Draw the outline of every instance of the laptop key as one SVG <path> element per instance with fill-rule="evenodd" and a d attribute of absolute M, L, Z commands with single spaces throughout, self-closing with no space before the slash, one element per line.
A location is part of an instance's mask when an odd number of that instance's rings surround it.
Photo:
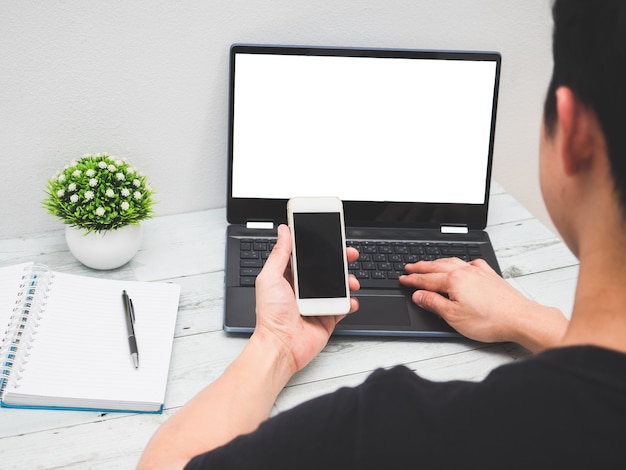
<path fill-rule="evenodd" d="M 240 286 L 245 287 L 254 287 L 256 278 L 254 277 L 240 277 Z"/>
<path fill-rule="evenodd" d="M 241 268 L 240 271 L 240 276 L 245 277 L 255 277 L 260 273 L 261 269 L 262 268 Z"/>
<path fill-rule="evenodd" d="M 268 247 L 268 243 L 266 242 L 255 242 L 253 246 L 254 251 L 267 251 Z"/>
<path fill-rule="evenodd" d="M 259 267 L 259 268 L 263 266 L 263 260 L 262 260 L 258 258 L 254 259 L 255 258 L 251 259 L 241 259 L 240 262 L 240 267 L 244 268 L 249 267 L 247 268 L 254 267 Z"/>
<path fill-rule="evenodd" d="M 450 246 L 452 247 L 445 247 L 441 248 L 441 253 L 442 255 L 451 256 L 463 256 L 467 254 L 466 248 L 462 246 L 458 247 Z"/>
<path fill-rule="evenodd" d="M 469 246 L 467 250 L 469 255 L 472 256 L 481 256 L 481 249 L 477 246 Z"/>
<path fill-rule="evenodd" d="M 410 253 L 413 255 L 419 255 L 424 254 L 424 247 L 422 246 L 417 245 L 413 245 L 409 247 Z"/>

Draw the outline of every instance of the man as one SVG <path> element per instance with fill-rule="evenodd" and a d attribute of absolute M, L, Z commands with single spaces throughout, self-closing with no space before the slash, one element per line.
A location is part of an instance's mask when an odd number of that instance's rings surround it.
<path fill-rule="evenodd" d="M 293 292 L 285 277 L 291 247 L 287 227 L 280 226 L 278 242 L 257 282 L 257 326 L 248 344 L 220 378 L 201 392 L 157 431 L 140 462 L 140 467 L 189 468 L 434 468 L 626 468 L 626 372 L 626 254 L 626 141 L 624 137 L 626 100 L 626 3 L 621 0 L 556 0 L 554 7 L 554 70 L 546 100 L 540 150 L 541 185 L 546 205 L 561 236 L 580 261 L 580 272 L 571 322 L 557 311 L 526 300 L 480 260 L 468 264 L 456 259 L 410 264 L 401 282 L 416 289 L 413 301 L 439 314 L 464 335 L 483 341 L 515 341 L 540 354 L 496 369 L 482 382 L 435 383 L 422 379 L 404 367 L 375 372 L 362 385 L 323 396 L 267 420 L 271 406 L 288 379 L 322 349 L 340 317 L 304 319 L 297 312 Z M 358 288 L 357 280 L 351 278 L 351 288 Z"/>

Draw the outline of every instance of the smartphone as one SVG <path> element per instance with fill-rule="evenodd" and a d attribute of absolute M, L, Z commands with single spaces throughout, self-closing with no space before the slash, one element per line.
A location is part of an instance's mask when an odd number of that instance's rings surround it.
<path fill-rule="evenodd" d="M 288 223 L 291 230 L 292 242 L 292 267 L 295 295 L 300 312 L 303 316 L 345 314 L 350 310 L 350 297 L 344 223 L 343 204 L 339 198 L 331 197 L 298 197 L 289 200 L 287 206 Z"/>

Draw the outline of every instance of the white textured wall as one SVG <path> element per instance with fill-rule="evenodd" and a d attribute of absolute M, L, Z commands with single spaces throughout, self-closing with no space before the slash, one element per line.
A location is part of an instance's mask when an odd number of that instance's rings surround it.
<path fill-rule="evenodd" d="M 227 81 L 228 49 L 232 42 L 245 42 L 347 46 L 500 50 L 504 56 L 495 151 L 495 177 L 542 220 L 548 221 L 537 184 L 538 131 L 542 103 L 551 67 L 550 44 L 551 23 L 548 0 L 263 0 L 124 0 L 97 1 L 93 0 L 0 0 L 0 238 L 59 228 L 60 224 L 40 207 L 46 179 L 67 162 L 88 152 L 104 152 L 127 157 L 147 175 L 157 190 L 157 213 L 166 214 L 224 206 L 226 193 Z"/>

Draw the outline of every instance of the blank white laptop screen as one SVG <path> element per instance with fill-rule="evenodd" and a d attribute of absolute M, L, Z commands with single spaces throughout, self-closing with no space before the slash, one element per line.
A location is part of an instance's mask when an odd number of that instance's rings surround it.
<path fill-rule="evenodd" d="M 370 201 L 484 204 L 497 64 L 491 61 L 255 54 L 242 53 L 235 56 L 232 196 L 236 198 L 288 199 L 294 196 L 334 195 L 346 201 Z"/>

